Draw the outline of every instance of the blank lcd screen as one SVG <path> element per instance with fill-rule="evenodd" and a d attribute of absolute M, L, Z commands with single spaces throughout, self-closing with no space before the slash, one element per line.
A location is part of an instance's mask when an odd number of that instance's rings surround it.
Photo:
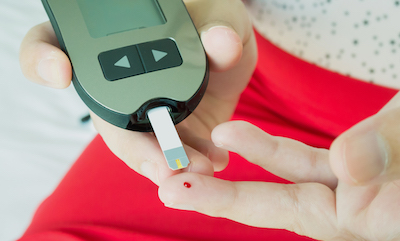
<path fill-rule="evenodd" d="M 166 22 L 165 18 L 161 10 L 157 0 L 76 0 L 82 13 L 90 35 L 94 38 L 99 38 L 114 34 L 131 30 L 150 27 L 165 24 Z"/>

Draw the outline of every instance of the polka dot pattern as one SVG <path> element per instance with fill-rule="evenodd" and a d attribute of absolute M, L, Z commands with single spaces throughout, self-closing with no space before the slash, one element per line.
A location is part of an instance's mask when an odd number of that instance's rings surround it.
<path fill-rule="evenodd" d="M 400 89 L 400 0 L 387 0 L 383 1 L 375 0 L 251 0 L 244 0 L 246 5 L 251 13 L 255 27 L 260 33 L 272 42 L 286 51 L 309 62 L 341 74 L 346 75 L 365 81 L 389 87 Z"/>

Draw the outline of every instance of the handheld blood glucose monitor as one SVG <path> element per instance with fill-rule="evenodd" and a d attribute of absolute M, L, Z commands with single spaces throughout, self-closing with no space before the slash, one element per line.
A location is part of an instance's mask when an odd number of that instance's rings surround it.
<path fill-rule="evenodd" d="M 121 128 L 139 131 L 152 131 L 151 126 L 146 115 L 147 111 L 158 106 L 168 106 L 175 124 L 186 118 L 196 107 L 205 91 L 208 79 L 208 68 L 206 55 L 196 29 L 190 17 L 182 0 L 42 0 L 44 6 L 54 29 L 62 49 L 67 53 L 72 63 L 74 75 L 73 82 L 76 89 L 81 98 L 92 111 L 105 120 Z"/>
<path fill-rule="evenodd" d="M 181 122 L 197 107 L 206 89 L 208 81 L 208 65 L 207 58 L 197 31 L 182 0 L 41 0 L 51 22 L 62 49 L 70 58 L 73 69 L 73 83 L 77 92 L 86 105 L 97 115 L 108 122 L 121 128 L 137 131 L 153 131 L 148 116 L 149 111 L 158 107 L 167 107 L 174 124 Z"/>

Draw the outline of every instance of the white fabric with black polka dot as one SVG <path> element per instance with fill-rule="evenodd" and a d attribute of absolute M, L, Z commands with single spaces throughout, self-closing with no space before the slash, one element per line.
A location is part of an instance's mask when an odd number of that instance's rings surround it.
<path fill-rule="evenodd" d="M 265 37 L 275 44 L 291 54 L 332 71 L 351 76 L 358 79 L 393 88 L 400 89 L 400 0 L 278 0 L 245 0 L 254 22 L 256 29 Z"/>

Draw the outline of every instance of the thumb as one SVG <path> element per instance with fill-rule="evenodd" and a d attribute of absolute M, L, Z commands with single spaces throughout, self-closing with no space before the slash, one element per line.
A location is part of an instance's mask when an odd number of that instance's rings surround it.
<path fill-rule="evenodd" d="M 400 127 L 399 123 L 400 117 L 400 94 L 397 94 L 380 112 L 359 123 L 338 137 L 332 144 L 330 154 L 330 163 L 333 171 L 339 179 L 353 185 L 379 184 L 393 180 L 400 179 Z"/>
<path fill-rule="evenodd" d="M 198 29 L 205 49 L 209 58 L 211 71 L 218 72 L 224 72 L 234 67 L 241 60 L 243 49 L 243 44 L 248 41 L 252 34 L 252 26 L 243 3 L 239 0 L 222 0 L 218 1 L 210 0 L 206 0 L 202 1 L 184 1 L 194 23 Z"/>

